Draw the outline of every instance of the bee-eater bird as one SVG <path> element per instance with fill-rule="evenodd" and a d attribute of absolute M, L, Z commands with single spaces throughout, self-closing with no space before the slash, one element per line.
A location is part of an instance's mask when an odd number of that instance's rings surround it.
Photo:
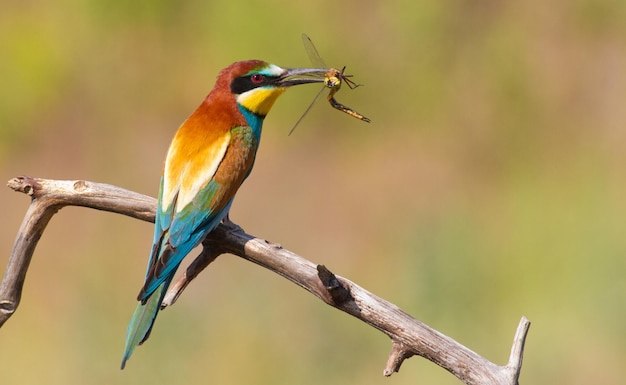
<path fill-rule="evenodd" d="M 314 69 L 298 68 L 286 69 L 258 60 L 250 60 L 235 63 L 221 71 L 213 89 L 200 105 L 179 128 L 168 150 L 160 185 L 156 214 L 154 238 L 144 283 L 137 297 L 139 303 L 128 325 L 124 354 L 121 365 L 122 370 L 135 347 L 148 339 L 163 299 L 179 265 L 185 256 L 195 247 L 227 216 L 235 194 L 252 169 L 260 139 L 263 121 L 278 97 L 290 86 L 301 84 L 323 82 L 326 69 Z"/>

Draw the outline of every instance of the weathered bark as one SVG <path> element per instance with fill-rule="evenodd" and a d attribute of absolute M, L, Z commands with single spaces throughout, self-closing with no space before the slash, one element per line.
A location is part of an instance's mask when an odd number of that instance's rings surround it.
<path fill-rule="evenodd" d="M 222 224 L 204 240 L 202 252 L 172 286 L 164 300 L 163 307 L 172 305 L 192 279 L 220 254 L 231 253 L 262 266 L 284 277 L 315 295 L 326 303 L 359 319 L 386 334 L 392 340 L 392 348 L 383 373 L 386 377 L 398 371 L 403 361 L 414 355 L 422 356 L 449 371 L 465 384 L 480 385 L 516 385 L 520 374 L 525 339 L 530 325 L 529 321 L 523 316 L 518 326 L 508 364 L 504 366 L 496 365 L 455 341 L 421 322 L 391 303 L 378 297 L 345 278 L 335 275 L 324 266 L 315 264 L 279 246 L 248 234 L 235 224 L 228 222 Z M 62 181 L 25 177 L 18 177 L 9 181 L 8 187 L 31 196 L 32 200 L 16 239 L 0 288 L 0 327 L 17 310 L 27 270 L 37 243 L 50 219 L 61 208 L 68 205 L 81 206 L 122 214 L 146 221 L 155 221 L 156 199 L 110 185 L 83 181 Z"/>

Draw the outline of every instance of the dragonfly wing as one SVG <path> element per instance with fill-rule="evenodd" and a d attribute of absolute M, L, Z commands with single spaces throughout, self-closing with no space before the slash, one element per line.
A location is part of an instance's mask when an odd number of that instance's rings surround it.
<path fill-rule="evenodd" d="M 295 129 L 301 122 L 311 109 L 313 106 L 317 101 L 323 92 L 326 88 L 326 86 L 322 87 L 313 100 L 306 109 L 294 125 L 290 131 L 288 135 L 291 135 Z"/>
<path fill-rule="evenodd" d="M 321 68 L 327 68 L 326 64 L 319 54 L 311 39 L 307 35 L 303 33 L 302 35 L 302 39 L 305 50 L 313 66 Z"/>

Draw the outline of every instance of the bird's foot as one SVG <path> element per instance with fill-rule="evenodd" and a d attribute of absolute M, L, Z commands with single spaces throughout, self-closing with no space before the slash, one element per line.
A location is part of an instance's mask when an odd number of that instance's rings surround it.
<path fill-rule="evenodd" d="M 222 219 L 221 223 L 226 227 L 229 232 L 242 232 L 244 231 L 242 227 L 238 225 L 231 221 L 228 214 Z"/>

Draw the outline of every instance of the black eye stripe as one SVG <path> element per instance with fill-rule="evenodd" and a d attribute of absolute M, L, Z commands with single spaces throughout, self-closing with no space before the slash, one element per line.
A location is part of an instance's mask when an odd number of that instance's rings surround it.
<path fill-rule="evenodd" d="M 270 84 L 278 77 L 275 77 L 264 75 L 262 81 L 253 82 L 252 77 L 259 74 L 254 74 L 252 75 L 248 75 L 241 77 L 235 78 L 231 83 L 230 87 L 233 94 L 241 94 L 250 90 Z"/>

